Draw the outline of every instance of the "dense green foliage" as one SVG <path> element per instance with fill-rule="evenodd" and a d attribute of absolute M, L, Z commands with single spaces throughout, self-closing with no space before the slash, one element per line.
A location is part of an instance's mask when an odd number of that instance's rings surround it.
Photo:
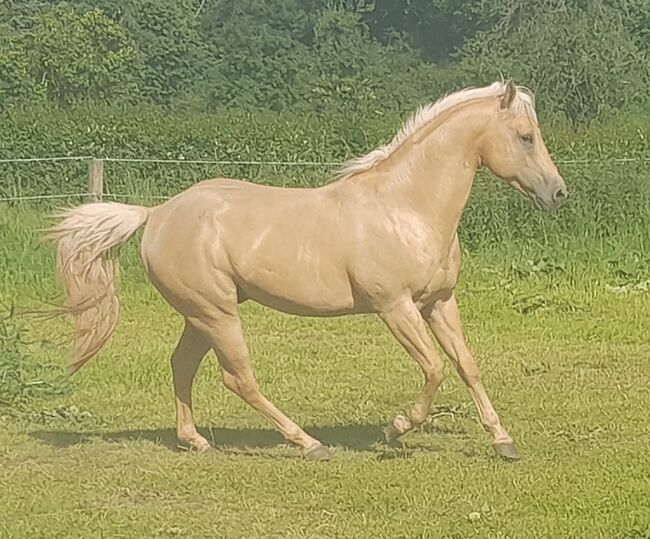
<path fill-rule="evenodd" d="M 204 159 L 244 161 L 319 161 L 333 164 L 301 167 L 280 165 L 105 162 L 105 186 L 108 197 L 148 204 L 160 202 L 156 197 L 170 196 L 205 178 L 223 176 L 248 179 L 265 184 L 293 186 L 314 186 L 330 181 L 335 164 L 366 151 L 390 138 L 400 124 L 399 114 L 366 118 L 352 115 L 348 117 L 266 113 L 228 112 L 205 115 L 170 113 L 148 109 L 81 108 L 41 112 L 37 110 L 17 111 L 6 115 L 5 129 L 0 132 L 0 146 L 11 147 L 13 155 L 85 155 L 101 157 L 177 159 L 181 160 Z M 527 201 L 492 176 L 480 174 L 461 226 L 464 244 L 472 249 L 513 239 L 536 241 L 543 235 L 556 235 L 574 239 L 587 236 L 598 241 L 621 234 L 626 237 L 645 236 L 650 228 L 650 178 L 643 158 L 649 154 L 647 127 L 641 123 L 622 122 L 617 126 L 610 123 L 605 127 L 593 126 L 586 132 L 577 134 L 569 129 L 548 129 L 546 139 L 572 192 L 572 200 L 556 215 L 539 214 Z M 49 163 L 0 163 L 0 197 L 85 192 L 88 162 L 83 161 Z M 629 162 L 616 162 L 617 158 L 642 159 Z M 77 196 L 57 204 L 79 201 Z M 576 159 L 588 162 L 563 162 Z"/>
<path fill-rule="evenodd" d="M 491 0 L 483 3 L 490 6 L 489 15 L 490 24 L 465 44 L 461 54 L 461 65 L 485 77 L 506 66 L 509 74 L 549 93 L 556 108 L 564 112 L 574 123 L 586 121 L 608 109 L 623 108 L 646 98 L 649 70 L 647 23 L 650 19 L 650 6 L 647 2 L 598 0 L 579 1 L 563 0 L 545 0 L 531 3 L 523 0 L 516 2 Z M 645 42 L 640 31 L 646 25 Z"/>
<path fill-rule="evenodd" d="M 563 114 L 577 124 L 606 113 L 635 109 L 647 103 L 647 86 L 650 81 L 650 4 L 644 0 L 518 0 L 216 0 L 209 2 L 194 0 L 72 0 L 67 2 L 32 0 L 11 0 L 0 5 L 0 108 L 41 101 L 63 104 L 79 101 L 106 102 L 125 101 L 190 106 L 204 109 L 234 108 L 311 111 L 383 113 L 387 110 L 408 110 L 445 92 L 470 84 L 490 82 L 502 75 L 511 76 L 545 95 L 541 108 Z"/>

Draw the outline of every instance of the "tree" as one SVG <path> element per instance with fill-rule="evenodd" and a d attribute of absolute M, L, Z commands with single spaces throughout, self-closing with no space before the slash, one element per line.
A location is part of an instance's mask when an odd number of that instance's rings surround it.
<path fill-rule="evenodd" d="M 103 0 L 107 10 L 114 18 L 119 19 L 121 25 L 133 40 L 139 64 L 138 86 L 141 95 L 157 102 L 168 103 L 179 97 L 183 97 L 196 91 L 196 87 L 203 79 L 211 61 L 208 48 L 200 36 L 195 4 L 192 0 L 129 0 L 125 2 L 116 2 L 109 0 Z"/>
<path fill-rule="evenodd" d="M 296 109 L 304 111 L 345 110 L 382 111 L 388 108 L 403 107 L 411 109 L 420 101 L 437 95 L 441 89 L 440 70 L 422 63 L 418 56 L 402 43 L 381 44 L 372 38 L 363 17 L 362 1 L 321 2 L 316 0 L 310 3 L 294 0 L 272 0 L 261 3 L 255 0 L 221 0 L 206 12 L 203 27 L 204 40 L 209 44 L 215 63 L 209 77 L 210 104 L 243 107 L 261 106 L 277 110 Z"/>
<path fill-rule="evenodd" d="M 479 0 L 472 5 L 484 23 L 485 29 L 480 31 L 464 45 L 459 55 L 460 64 L 464 71 L 477 81 L 493 80 L 501 74 L 513 77 L 537 90 L 541 90 L 553 107 L 564 113 L 574 125 L 592 120 L 606 110 L 618 108 L 647 99 L 646 85 L 650 78 L 650 63 L 647 54 L 641 50 L 627 29 L 623 12 L 602 0 L 543 0 L 533 3 L 523 0 Z"/>
<path fill-rule="evenodd" d="M 78 11 L 66 5 L 59 5 L 44 14 L 28 32 L 21 33 L 16 42 L 24 47 L 26 63 L 25 68 L 34 83 L 43 89 L 47 96 L 54 101 L 68 103 L 82 99 L 104 100 L 129 93 L 135 59 L 135 49 L 123 29 L 100 10 Z"/>
<path fill-rule="evenodd" d="M 368 22 L 372 36 L 384 43 L 390 43 L 396 40 L 404 40 L 426 60 L 432 62 L 445 62 L 449 60 L 453 52 L 475 33 L 470 11 L 465 6 L 466 0 L 374 0 L 372 9 L 365 8 L 364 19 Z"/>
<path fill-rule="evenodd" d="M 0 110 L 13 103 L 31 102 L 45 98 L 44 87 L 36 82 L 31 73 L 32 68 L 24 40 L 16 33 L 2 32 L 0 39 Z"/>
<path fill-rule="evenodd" d="M 433 99 L 446 90 L 447 77 L 433 65 L 424 64 L 404 42 L 397 41 L 383 45 L 372 38 L 361 13 L 356 13 L 338 8 L 320 9 L 314 16 L 312 58 L 309 71 L 303 74 L 306 78 L 304 85 L 310 84 L 311 95 L 319 98 L 320 106 L 325 110 L 343 106 L 347 110 L 358 108 L 363 111 L 381 112 L 393 108 L 412 110 L 417 104 Z"/>
<path fill-rule="evenodd" d="M 309 15 L 298 0 L 270 0 L 263 2 L 255 0 L 222 0 L 209 6 L 203 13 L 202 34 L 213 60 L 208 82 L 205 86 L 210 104 L 247 107 L 258 106 L 278 110 L 290 107 L 297 101 L 302 91 L 295 78 L 309 69 L 309 46 L 313 38 Z"/>

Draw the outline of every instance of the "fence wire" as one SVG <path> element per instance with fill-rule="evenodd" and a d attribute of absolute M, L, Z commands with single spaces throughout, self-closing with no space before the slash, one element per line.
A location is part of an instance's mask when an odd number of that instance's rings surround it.
<path fill-rule="evenodd" d="M 20 196 L 4 197 L 0 198 L 0 202 L 21 201 L 35 200 L 56 199 L 62 199 L 80 197 L 93 196 L 93 193 L 68 193 L 64 194 L 48 194 L 28 196 Z"/>
<path fill-rule="evenodd" d="M 106 162 L 125 163 L 160 164 L 197 164 L 231 166 L 276 166 L 299 167 L 336 167 L 341 166 L 342 162 L 318 161 L 292 161 L 278 160 L 274 161 L 252 160 L 194 159 L 144 158 L 97 157 L 91 156 L 47 156 L 43 157 L 25 157 L 0 159 L 0 164 L 75 161 L 90 161 L 96 159 Z M 650 156 L 639 156 L 605 159 L 559 159 L 554 162 L 558 165 L 617 164 L 642 163 L 650 162 Z M 97 196 L 97 193 L 81 192 L 72 193 L 0 197 L 0 202 L 13 202 L 55 199 L 66 199 Z M 102 193 L 101 198 L 120 199 L 166 200 L 172 197 L 163 196 L 117 193 Z"/>
<path fill-rule="evenodd" d="M 129 163 L 149 163 L 172 164 L 205 164 L 255 166 L 287 166 L 308 167 L 331 166 L 340 166 L 341 162 L 300 161 L 271 161 L 249 160 L 243 160 L 239 161 L 235 160 L 175 159 L 168 159 L 146 158 L 141 159 L 135 158 L 108 158 L 100 158 L 106 162 Z"/>
<path fill-rule="evenodd" d="M 268 166 L 286 166 L 307 167 L 330 166 L 340 166 L 343 162 L 321 161 L 295 161 L 277 160 L 273 161 L 255 160 L 192 159 L 148 158 L 97 157 L 93 156 L 51 156 L 49 157 L 29 157 L 0 159 L 0 164 L 5 163 L 55 162 L 60 161 L 87 161 L 95 159 L 107 162 L 126 163 L 150 163 L 173 164 L 202 164 Z M 650 161 L 650 156 L 637 156 L 633 157 L 609 158 L 604 159 L 600 158 L 591 159 L 587 158 L 573 159 L 558 159 L 553 162 L 557 164 L 595 164 L 645 162 Z"/>
<path fill-rule="evenodd" d="M 94 159 L 92 156 L 53 156 L 51 157 L 36 157 L 14 158 L 0 159 L 0 163 L 19 163 L 42 162 L 72 161 L 86 161 Z"/>

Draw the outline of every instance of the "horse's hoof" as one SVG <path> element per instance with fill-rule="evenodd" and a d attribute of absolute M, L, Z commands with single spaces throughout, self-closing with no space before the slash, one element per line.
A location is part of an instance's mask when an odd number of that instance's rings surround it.
<path fill-rule="evenodd" d="M 413 428 L 411 421 L 406 417 L 398 414 L 384 430 L 385 442 L 392 447 L 401 447 L 402 445 L 398 438 Z"/>
<path fill-rule="evenodd" d="M 310 460 L 322 461 L 326 461 L 330 459 L 331 453 L 329 449 L 323 444 L 320 444 L 310 449 L 305 451 L 304 454 L 305 457 Z"/>
<path fill-rule="evenodd" d="M 203 454 L 215 452 L 216 450 L 211 444 L 203 445 L 198 446 L 190 443 L 178 443 L 177 445 L 178 449 L 182 452 L 187 452 L 199 454 Z"/>
<path fill-rule="evenodd" d="M 401 433 L 397 431 L 392 422 L 384 430 L 384 435 L 385 441 L 388 446 L 398 448 L 402 446 L 402 444 L 399 439 Z"/>
<path fill-rule="evenodd" d="M 511 443 L 497 443 L 493 444 L 493 446 L 498 455 L 504 459 L 510 461 L 515 461 L 520 459 L 516 449 L 514 443 L 510 442 Z"/>

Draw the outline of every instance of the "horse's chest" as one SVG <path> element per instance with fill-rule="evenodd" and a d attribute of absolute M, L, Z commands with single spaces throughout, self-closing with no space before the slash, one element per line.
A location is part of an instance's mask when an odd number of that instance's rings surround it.
<path fill-rule="evenodd" d="M 413 298 L 417 303 L 425 304 L 430 300 L 439 295 L 441 291 L 446 291 L 453 290 L 457 285 L 460 269 L 460 259 L 458 245 L 453 245 L 448 255 L 444 259 L 431 260 L 426 271 L 421 274 L 418 282 L 414 282 L 412 286 Z"/>

